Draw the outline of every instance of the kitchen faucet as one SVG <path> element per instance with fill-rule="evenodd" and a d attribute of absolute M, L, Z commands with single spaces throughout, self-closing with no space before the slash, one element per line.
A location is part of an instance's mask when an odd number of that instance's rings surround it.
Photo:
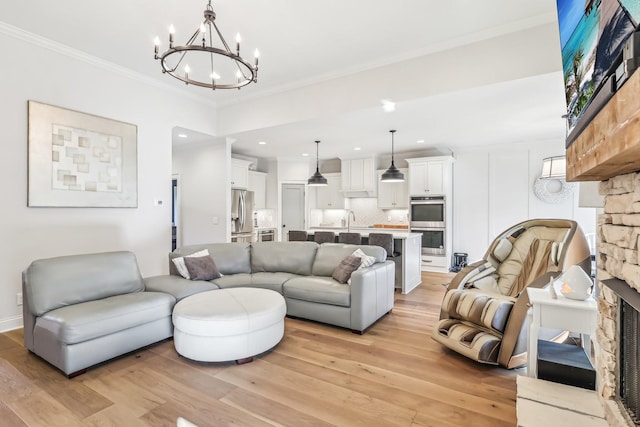
<path fill-rule="evenodd" d="M 353 211 L 349 210 L 347 217 L 347 228 L 349 233 L 350 231 L 350 222 L 352 215 L 354 223 L 356 220 L 355 215 Z"/>

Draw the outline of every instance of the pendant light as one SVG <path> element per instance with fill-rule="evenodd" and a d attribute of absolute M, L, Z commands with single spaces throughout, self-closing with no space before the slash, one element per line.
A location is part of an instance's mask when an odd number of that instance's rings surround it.
<path fill-rule="evenodd" d="M 386 182 L 404 182 L 405 180 L 404 174 L 395 166 L 394 161 L 394 135 L 397 130 L 390 130 L 391 135 L 392 139 L 392 155 L 391 164 L 389 168 L 381 175 L 381 181 Z"/>
<path fill-rule="evenodd" d="M 308 186 L 327 186 L 327 179 L 320 174 L 319 169 L 319 159 L 318 148 L 320 141 L 315 141 L 316 145 L 316 172 L 309 178 L 307 182 Z"/>

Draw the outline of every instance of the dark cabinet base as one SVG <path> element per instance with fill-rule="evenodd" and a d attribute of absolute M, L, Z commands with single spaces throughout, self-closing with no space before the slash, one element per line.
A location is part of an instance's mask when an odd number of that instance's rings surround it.
<path fill-rule="evenodd" d="M 541 379 L 592 390 L 595 390 L 596 375 L 595 370 L 582 347 L 570 344 L 556 343 L 548 341 L 538 340 L 538 360 L 537 362 L 538 378 Z"/>

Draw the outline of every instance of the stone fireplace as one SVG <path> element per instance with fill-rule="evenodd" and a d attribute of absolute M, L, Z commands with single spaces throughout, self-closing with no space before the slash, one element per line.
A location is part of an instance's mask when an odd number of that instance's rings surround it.
<path fill-rule="evenodd" d="M 605 213 L 598 218 L 597 274 L 598 305 L 599 309 L 597 339 L 597 370 L 598 392 L 604 407 L 608 424 L 614 427 L 635 425 L 621 405 L 618 383 L 622 370 L 630 361 L 625 361 L 624 366 L 620 366 L 619 339 L 621 294 L 634 301 L 640 294 L 640 266 L 638 241 L 640 231 L 640 151 L 640 72 L 635 72 L 630 77 L 567 149 L 567 181 L 600 181 L 600 191 L 605 197 Z"/>
<path fill-rule="evenodd" d="M 631 173 L 614 177 L 600 183 L 600 193 L 605 195 L 604 213 L 598 219 L 598 259 L 598 305 L 599 309 L 597 339 L 598 345 L 597 364 L 598 390 L 603 400 L 607 422 L 612 426 L 631 426 L 638 425 L 638 354 L 638 308 L 640 304 L 640 262 L 638 248 L 640 229 L 640 173 Z"/>

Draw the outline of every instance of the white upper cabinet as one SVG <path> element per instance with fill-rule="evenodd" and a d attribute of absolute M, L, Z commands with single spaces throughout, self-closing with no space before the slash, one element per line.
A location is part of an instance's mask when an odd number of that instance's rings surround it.
<path fill-rule="evenodd" d="M 240 159 L 232 158 L 231 161 L 231 189 L 247 189 L 249 184 L 249 167 L 252 163 L 252 162 Z"/>
<path fill-rule="evenodd" d="M 254 171 L 249 170 L 248 173 L 248 190 L 254 192 L 254 209 L 266 209 L 266 182 L 267 174 L 262 172 Z"/>
<path fill-rule="evenodd" d="M 376 197 L 376 186 L 377 180 L 375 158 L 371 157 L 359 159 L 341 159 L 342 190 L 345 197 Z"/>
<path fill-rule="evenodd" d="M 316 190 L 316 208 L 321 209 L 345 209 L 345 199 L 341 190 L 341 173 L 331 174 L 326 173 L 322 175 L 327 179 L 328 186 L 314 187 Z"/>
<path fill-rule="evenodd" d="M 429 158 L 407 159 L 409 166 L 409 196 L 430 195 L 445 195 L 451 191 L 450 184 L 452 174 L 450 166 L 451 162 L 451 157 L 427 157 Z"/>
<path fill-rule="evenodd" d="M 385 170 L 378 170 L 378 208 L 383 209 L 408 209 L 408 180 L 406 179 L 408 176 L 408 169 L 399 169 L 405 176 L 405 182 L 384 182 L 380 181 L 381 177 Z"/>

